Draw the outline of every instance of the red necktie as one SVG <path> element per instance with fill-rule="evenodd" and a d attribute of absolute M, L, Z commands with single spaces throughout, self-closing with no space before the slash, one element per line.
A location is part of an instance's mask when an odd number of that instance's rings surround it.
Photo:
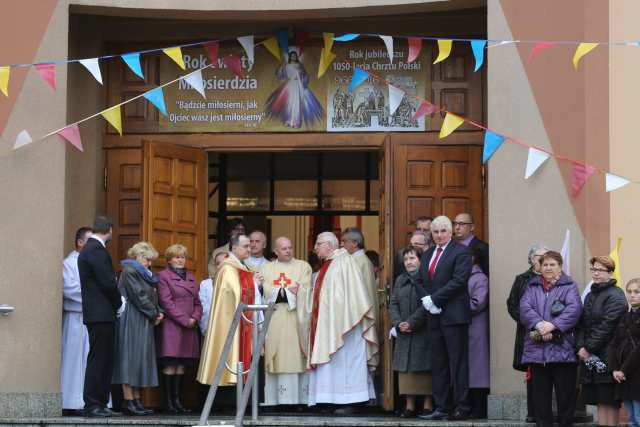
<path fill-rule="evenodd" d="M 434 279 L 433 278 L 436 266 L 442 253 L 442 249 L 439 245 L 436 250 L 436 254 L 434 258 L 429 267 L 429 277 L 432 281 Z"/>

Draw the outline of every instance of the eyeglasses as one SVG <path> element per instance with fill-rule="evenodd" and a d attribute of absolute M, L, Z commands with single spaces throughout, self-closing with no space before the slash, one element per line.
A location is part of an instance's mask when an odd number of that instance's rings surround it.
<path fill-rule="evenodd" d="M 330 243 L 327 241 L 322 241 L 320 242 L 316 242 L 315 246 L 319 246 L 326 243 Z"/>
<path fill-rule="evenodd" d="M 460 226 L 471 225 L 474 223 L 468 222 L 457 222 L 455 221 L 451 223 L 453 224 L 451 225 L 456 226 Z"/>
<path fill-rule="evenodd" d="M 607 269 L 601 269 L 592 267 L 591 269 L 590 267 L 590 271 L 593 273 L 597 272 L 601 272 L 605 273 L 606 272 L 611 272 Z"/>

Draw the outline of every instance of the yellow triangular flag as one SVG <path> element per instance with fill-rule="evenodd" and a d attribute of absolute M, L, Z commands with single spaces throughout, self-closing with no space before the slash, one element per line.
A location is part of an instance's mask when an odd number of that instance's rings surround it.
<path fill-rule="evenodd" d="M 324 47 L 327 52 L 331 52 L 333 44 L 334 40 L 334 33 L 323 33 L 322 35 L 323 37 Z"/>
<path fill-rule="evenodd" d="M 620 269 L 619 258 L 619 254 L 621 243 L 622 238 L 618 237 L 614 248 L 609 255 L 611 259 L 615 262 L 615 269 L 613 273 L 613 277 L 617 282 L 617 286 L 624 288 L 624 286 L 621 281 Z"/>
<path fill-rule="evenodd" d="M 598 43 L 580 43 L 577 48 L 573 57 L 573 65 L 576 70 L 578 68 L 578 64 L 581 58 L 594 49 L 598 46 Z"/>
<path fill-rule="evenodd" d="M 0 90 L 7 98 L 8 96 L 8 87 L 10 72 L 10 67 L 8 66 L 2 66 L 4 67 L 0 67 Z"/>
<path fill-rule="evenodd" d="M 446 113 L 445 119 L 444 119 L 439 136 L 441 139 L 446 137 L 458 128 L 458 127 L 464 123 L 464 119 L 451 113 Z"/>
<path fill-rule="evenodd" d="M 333 52 L 324 50 L 326 48 L 322 48 L 321 52 L 319 65 L 318 72 L 318 78 L 321 78 L 325 73 L 329 67 L 331 63 L 335 60 L 336 56 Z"/>
<path fill-rule="evenodd" d="M 122 135 L 121 112 L 120 105 L 119 105 L 103 111 L 100 113 L 119 133 L 121 137 Z"/>
<path fill-rule="evenodd" d="M 185 65 L 181 51 L 181 47 L 170 47 L 172 48 L 167 48 L 163 49 L 163 52 L 179 65 L 182 70 L 185 70 Z"/>
<path fill-rule="evenodd" d="M 276 37 L 272 37 L 263 41 L 262 43 L 273 56 L 279 61 L 280 61 L 280 50 L 277 38 Z"/>
<path fill-rule="evenodd" d="M 438 56 L 434 62 L 432 64 L 436 64 L 444 60 L 450 55 L 452 47 L 452 40 L 448 40 L 442 39 L 437 41 L 438 43 L 439 52 Z"/>

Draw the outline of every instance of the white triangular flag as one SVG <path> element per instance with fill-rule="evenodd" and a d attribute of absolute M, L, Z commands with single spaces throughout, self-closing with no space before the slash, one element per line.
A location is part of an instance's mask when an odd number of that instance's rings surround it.
<path fill-rule="evenodd" d="M 567 228 L 564 241 L 560 252 L 563 260 L 563 264 L 562 269 L 567 275 L 571 275 L 570 262 L 570 230 Z"/>
<path fill-rule="evenodd" d="M 385 44 L 389 57 L 390 62 L 393 62 L 393 58 L 394 54 L 393 50 L 393 38 L 392 36 L 388 36 L 380 35 L 380 37 L 383 41 Z"/>
<path fill-rule="evenodd" d="M 26 145 L 32 143 L 33 141 L 30 135 L 27 130 L 23 130 L 18 134 L 13 147 L 14 150 L 21 147 Z"/>
<path fill-rule="evenodd" d="M 550 157 L 549 154 L 531 147 L 529 149 L 527 162 L 525 174 L 525 179 L 528 179 L 546 160 Z"/>
<path fill-rule="evenodd" d="M 389 104 L 390 116 L 393 116 L 400 104 L 404 96 L 404 91 L 392 85 L 388 85 L 389 89 Z"/>
<path fill-rule="evenodd" d="M 200 69 L 195 71 L 183 77 L 183 78 L 192 88 L 198 92 L 205 98 L 206 98 L 204 89 L 204 85 L 202 77 L 202 73 Z"/>
<path fill-rule="evenodd" d="M 247 55 L 249 63 L 249 70 L 251 69 L 254 62 L 254 36 L 252 35 L 250 36 L 246 36 L 238 37 L 237 39 L 244 49 Z"/>
<path fill-rule="evenodd" d="M 606 192 L 610 192 L 618 189 L 628 185 L 631 181 L 627 179 L 611 173 L 605 173 L 605 182 Z"/>
<path fill-rule="evenodd" d="M 82 64 L 93 76 L 100 84 L 103 84 L 101 74 L 101 70 L 100 70 L 98 58 L 93 58 L 89 59 L 83 59 L 78 61 Z"/>

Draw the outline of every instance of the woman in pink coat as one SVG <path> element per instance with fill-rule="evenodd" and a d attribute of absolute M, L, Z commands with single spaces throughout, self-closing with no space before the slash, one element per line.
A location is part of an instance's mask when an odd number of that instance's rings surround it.
<path fill-rule="evenodd" d="M 159 344 L 158 355 L 165 381 L 166 399 L 166 411 L 170 414 L 186 413 L 191 412 L 182 405 L 180 397 L 182 379 L 186 366 L 193 366 L 200 354 L 200 344 L 197 326 L 202 316 L 202 306 L 198 296 L 198 289 L 192 274 L 186 270 L 185 266 L 187 251 L 183 245 L 175 244 L 166 249 L 165 255 L 167 262 L 167 268 L 158 274 L 159 281 L 158 290 L 159 303 L 165 313 L 165 319 L 159 326 L 158 340 Z"/>

